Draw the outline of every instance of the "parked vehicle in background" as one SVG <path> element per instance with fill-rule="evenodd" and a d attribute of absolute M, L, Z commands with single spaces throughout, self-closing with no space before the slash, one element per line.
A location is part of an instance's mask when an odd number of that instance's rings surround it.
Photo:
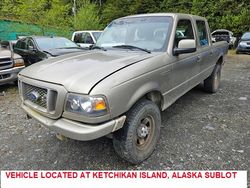
<path fill-rule="evenodd" d="M 229 48 L 234 48 L 236 44 L 236 37 L 233 37 L 233 32 L 230 31 L 225 29 L 219 29 L 217 30 L 216 30 L 211 33 L 212 35 L 212 41 L 214 42 L 223 41 L 227 41 L 229 45 Z"/>
<path fill-rule="evenodd" d="M 36 119 L 46 126 L 67 137 L 83 141 L 95 139 L 113 133 L 113 143 L 115 150 L 119 156 L 132 163 L 140 163 L 151 155 L 156 146 L 160 134 L 161 120 L 161 111 L 166 109 L 185 93 L 200 83 L 204 81 L 204 87 L 207 92 L 213 93 L 217 91 L 219 87 L 222 66 L 224 61 L 224 57 L 228 50 L 228 45 L 225 41 L 213 43 L 211 41 L 207 20 L 201 17 L 184 14 L 149 14 L 129 16 L 115 20 L 107 27 L 91 50 L 79 55 L 73 54 L 43 61 L 27 68 L 19 74 L 19 83 L 22 102 L 22 106 L 28 115 Z M 179 30 L 183 34 L 176 34 Z"/>
<path fill-rule="evenodd" d="M 238 45 L 236 49 L 236 54 L 243 53 L 250 53 L 250 32 L 245 32 L 240 39 L 238 43 Z"/>
<path fill-rule="evenodd" d="M 13 52 L 13 48 L 14 42 L 12 41 L 1 41 L 0 44 L 0 84 L 4 84 L 17 81 L 17 74 L 25 67 L 24 65 L 24 61 L 21 56 Z"/>
<path fill-rule="evenodd" d="M 103 31 L 94 30 L 96 31 L 77 31 L 72 34 L 72 41 L 76 43 L 82 47 L 87 48 L 96 43 L 97 40 L 100 36 L 102 32 Z"/>
<path fill-rule="evenodd" d="M 80 47 L 69 39 L 62 37 L 57 37 L 37 36 L 29 36 L 18 40 L 15 46 L 14 51 L 16 53 L 22 56 L 25 62 L 25 65 L 28 66 L 31 64 L 35 63 L 48 58 L 62 55 L 75 52 L 84 51 L 84 49 Z"/>

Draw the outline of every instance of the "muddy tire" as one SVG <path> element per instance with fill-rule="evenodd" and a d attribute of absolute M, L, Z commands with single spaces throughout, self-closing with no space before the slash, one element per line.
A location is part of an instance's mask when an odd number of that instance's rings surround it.
<path fill-rule="evenodd" d="M 126 121 L 123 128 L 114 133 L 113 143 L 115 150 L 119 156 L 129 162 L 134 164 L 138 164 L 142 162 L 150 156 L 154 150 L 156 146 L 160 133 L 161 119 L 160 110 L 156 104 L 148 100 L 141 100 L 133 106 L 131 110 L 126 114 L 127 116 Z"/>
<path fill-rule="evenodd" d="M 221 65 L 217 64 L 216 65 L 212 73 L 208 78 L 204 80 L 204 88 L 206 92 L 213 93 L 217 92 L 218 89 L 220 84 L 221 74 Z"/>

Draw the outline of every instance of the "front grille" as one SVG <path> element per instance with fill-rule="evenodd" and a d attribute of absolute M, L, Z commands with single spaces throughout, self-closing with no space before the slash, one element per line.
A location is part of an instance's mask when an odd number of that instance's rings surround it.
<path fill-rule="evenodd" d="M 250 42 L 247 42 L 247 45 L 250 45 Z"/>
<path fill-rule="evenodd" d="M 11 68 L 13 66 L 13 62 L 12 62 L 11 58 L 0 58 L 0 70 L 7 69 L 7 68 Z"/>
<path fill-rule="evenodd" d="M 21 75 L 19 75 L 19 90 L 21 97 L 23 105 L 24 106 L 43 115 L 52 119 L 57 119 L 62 115 L 64 106 L 64 101 L 67 94 L 67 91 L 63 86 L 55 84 L 40 81 L 33 79 L 27 78 Z"/>
<path fill-rule="evenodd" d="M 24 84 L 24 91 L 23 96 L 24 94 L 24 99 L 29 101 L 45 109 L 47 109 L 47 98 L 48 90 L 44 88 L 42 88 L 27 84 Z"/>

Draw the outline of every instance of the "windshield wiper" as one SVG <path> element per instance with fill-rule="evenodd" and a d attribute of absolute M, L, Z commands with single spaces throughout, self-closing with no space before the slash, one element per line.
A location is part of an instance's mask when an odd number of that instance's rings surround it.
<path fill-rule="evenodd" d="M 48 54 L 52 56 L 53 56 L 53 54 L 45 50 L 43 50 L 43 52 Z"/>
<path fill-rule="evenodd" d="M 83 48 L 77 46 L 75 47 L 66 47 L 54 48 L 57 49 L 81 49 Z"/>
<path fill-rule="evenodd" d="M 133 50 L 131 49 L 136 49 L 149 53 L 151 53 L 151 51 L 147 49 L 138 47 L 137 46 L 129 45 L 117 45 L 115 46 L 111 46 L 114 48 L 118 48 L 129 49 Z"/>
<path fill-rule="evenodd" d="M 100 49 L 104 51 L 107 51 L 107 49 L 103 47 L 95 45 L 92 45 L 90 48 L 90 50 L 96 49 Z"/>

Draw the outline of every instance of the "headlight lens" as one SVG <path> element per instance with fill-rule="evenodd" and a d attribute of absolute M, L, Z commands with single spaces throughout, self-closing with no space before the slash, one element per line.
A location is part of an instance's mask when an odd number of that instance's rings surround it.
<path fill-rule="evenodd" d="M 239 46 L 245 47 L 247 44 L 246 42 L 241 42 L 240 41 Z"/>
<path fill-rule="evenodd" d="M 72 94 L 68 94 L 66 102 L 66 105 L 65 110 L 72 113 L 76 113 L 81 115 L 90 116 L 101 116 L 107 114 L 108 110 L 106 100 L 103 96 L 94 96 L 82 95 Z"/>
<path fill-rule="evenodd" d="M 24 60 L 21 58 L 17 59 L 14 59 L 14 67 L 17 67 L 24 66 Z"/>

